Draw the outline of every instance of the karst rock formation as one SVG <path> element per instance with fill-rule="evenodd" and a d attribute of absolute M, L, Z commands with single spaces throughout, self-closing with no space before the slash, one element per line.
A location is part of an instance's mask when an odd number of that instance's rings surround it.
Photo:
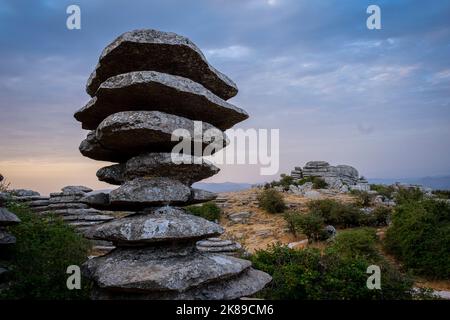
<path fill-rule="evenodd" d="M 254 294 L 265 286 L 272 278 L 266 273 L 253 269 L 249 261 L 228 255 L 196 249 L 196 241 L 220 235 L 224 231 L 219 225 L 187 213 L 181 206 L 215 199 L 215 194 L 190 187 L 193 183 L 216 174 L 220 170 L 197 154 L 183 150 L 182 163 L 173 162 L 173 148 L 180 141 L 171 138 L 192 137 L 192 145 L 196 142 L 196 126 L 201 120 L 203 139 L 199 142 L 202 150 L 212 141 L 216 151 L 226 146 L 227 140 L 223 131 L 248 118 L 247 112 L 225 101 L 237 94 L 237 87 L 230 79 L 211 66 L 197 47 L 188 39 L 177 34 L 150 30 L 138 30 L 122 34 L 103 50 L 95 70 L 88 80 L 87 91 L 93 98 L 74 115 L 84 129 L 91 130 L 80 146 L 81 154 L 92 159 L 117 163 L 103 168 L 97 172 L 98 179 L 120 187 L 110 192 L 99 192 L 85 197 L 83 201 L 98 210 L 134 211 L 134 214 L 95 226 L 90 230 L 90 238 L 113 242 L 116 248 L 105 256 L 93 258 L 84 264 L 83 273 L 95 283 L 93 298 L 98 299 L 233 299 Z M 173 134 L 176 129 L 182 129 L 182 135 Z"/>

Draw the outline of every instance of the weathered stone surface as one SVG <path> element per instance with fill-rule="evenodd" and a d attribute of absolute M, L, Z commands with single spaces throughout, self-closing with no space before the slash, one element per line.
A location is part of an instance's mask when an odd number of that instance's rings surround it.
<path fill-rule="evenodd" d="M 0 226 L 4 226 L 17 224 L 20 223 L 20 219 L 14 214 L 5 208 L 1 208 L 0 206 Z"/>
<path fill-rule="evenodd" d="M 107 215 L 97 214 L 90 214 L 86 212 L 77 214 L 76 212 L 68 212 L 70 213 L 61 217 L 65 221 L 80 221 L 78 222 L 85 221 L 91 221 L 95 222 L 96 221 L 100 222 L 109 221 L 115 219 L 112 217 Z"/>
<path fill-rule="evenodd" d="M 227 77 L 218 71 L 209 64 L 198 47 L 187 38 L 173 33 L 147 29 L 142 29 L 124 33 L 116 39 L 103 50 L 96 68 L 89 78 L 86 91 L 93 97 L 102 82 L 111 77 L 120 74 L 135 71 L 153 70 L 160 72 L 182 76 L 194 80 L 224 99 L 228 99 L 236 95 L 238 90 L 235 84 Z"/>
<path fill-rule="evenodd" d="M 200 252 L 223 253 L 229 253 L 237 251 L 243 248 L 242 247 L 239 243 L 229 241 L 231 242 L 229 244 L 219 245 L 218 244 L 214 245 L 213 244 L 215 243 L 210 243 L 206 240 L 201 241 L 197 242 L 197 250 L 202 251 Z"/>
<path fill-rule="evenodd" d="M 87 204 L 93 208 L 100 210 L 122 211 L 141 210 L 150 207 L 165 205 L 181 205 L 194 204 L 214 200 L 217 195 L 214 193 L 189 187 L 179 181 L 163 177 L 157 177 L 153 178 L 136 178 L 126 182 L 116 189 L 109 192 L 97 192 L 89 194 L 82 198 L 80 202 Z"/>
<path fill-rule="evenodd" d="M 88 187 L 82 186 L 67 186 L 61 189 L 63 193 L 67 194 L 68 193 L 86 193 L 91 192 L 94 190 Z"/>
<path fill-rule="evenodd" d="M 200 253 L 195 251 L 193 247 L 163 247 L 133 248 L 118 248 L 107 255 L 89 260 L 83 266 L 83 271 L 87 277 L 94 280 L 100 288 L 117 289 L 132 291 L 181 291 L 216 280 L 230 278 L 239 274 L 251 266 L 249 261 L 221 255 Z"/>
<path fill-rule="evenodd" d="M 329 185 L 333 185 L 332 188 L 337 189 L 341 188 L 338 182 L 345 183 L 351 185 L 355 184 L 358 181 L 359 175 L 358 171 L 353 167 L 347 165 L 343 165 L 331 166 L 328 162 L 322 161 L 311 161 L 306 163 L 302 171 L 304 177 L 319 177 L 324 179 Z"/>
<path fill-rule="evenodd" d="M 209 123 L 223 131 L 248 118 L 248 114 L 243 110 L 225 101 L 214 94 L 201 85 L 189 79 L 153 71 L 141 71 L 122 74 L 110 78 L 101 84 L 96 93 L 95 97 L 85 106 L 75 113 L 75 118 L 82 123 L 82 128 L 93 130 L 108 116 L 115 113 L 125 111 L 159 111 Z"/>
<path fill-rule="evenodd" d="M 109 197 L 110 191 L 108 192 L 105 191 L 101 192 L 93 192 L 88 194 L 84 197 L 80 199 L 80 202 L 86 204 L 95 209 L 101 210 L 105 210 L 106 209 L 111 210 L 110 207 Z"/>
<path fill-rule="evenodd" d="M 204 190 L 193 188 L 191 188 L 191 197 L 189 201 L 189 203 L 193 204 L 206 202 L 211 201 L 216 199 L 217 195 L 218 194 Z"/>
<path fill-rule="evenodd" d="M 104 167 L 98 170 L 96 174 L 97 178 L 101 181 L 114 185 L 119 185 L 125 182 L 125 164 L 114 164 L 116 165 L 112 165 Z"/>
<path fill-rule="evenodd" d="M 8 245 L 15 244 L 16 242 L 16 238 L 11 234 L 1 227 L 0 228 L 0 245 Z"/>
<path fill-rule="evenodd" d="M 63 195 L 51 196 L 49 202 L 50 204 L 65 203 L 79 202 L 79 199 L 85 195 L 81 194 L 79 195 Z"/>
<path fill-rule="evenodd" d="M 95 131 L 90 131 L 87 135 L 86 139 L 82 141 L 79 147 L 79 150 L 83 156 L 96 160 L 103 161 L 118 162 L 122 162 L 128 159 L 131 156 L 125 152 L 117 152 L 113 150 L 110 150 L 102 146 L 99 142 L 96 137 Z"/>
<path fill-rule="evenodd" d="M 183 141 L 191 141 L 191 148 L 190 152 L 196 152 L 194 145 L 194 140 L 189 138 L 194 137 L 194 122 L 188 119 L 155 111 L 135 111 L 130 112 L 120 112 L 109 117 L 102 122 L 96 132 L 90 132 L 80 145 L 79 150 L 85 156 L 95 160 L 117 162 L 124 162 L 130 158 L 152 149 L 153 152 L 171 152 L 174 147 L 179 143 L 182 136 L 177 135 L 173 136 L 178 138 L 172 142 L 172 133 L 177 129 L 185 129 L 190 135 Z M 212 150 L 212 154 L 223 148 L 229 142 L 225 134 L 219 130 L 204 122 L 202 125 L 204 135 L 201 145 L 201 152 L 206 146 L 210 145 L 209 150 Z M 221 138 L 215 141 L 215 136 Z"/>
<path fill-rule="evenodd" d="M 94 290 L 93 299 L 102 300 L 111 300 L 109 299 L 125 300 L 129 299 L 134 300 L 146 300 L 150 299 L 163 300 L 233 300 L 242 297 L 250 296 L 263 289 L 272 279 L 268 274 L 251 268 L 248 268 L 236 277 L 231 278 L 226 281 L 213 282 L 198 286 L 183 292 L 162 291 L 144 292 L 140 293 L 134 292 L 122 292 L 106 290 L 96 287 Z"/>
<path fill-rule="evenodd" d="M 89 237 L 96 239 L 112 241 L 115 245 L 120 246 L 142 245 L 152 243 L 166 241 L 178 241 L 193 240 L 206 237 L 220 235 L 224 230 L 218 225 L 202 218 L 188 214 L 186 214 L 184 210 L 170 207 L 163 207 L 153 211 L 151 214 L 139 215 L 134 215 L 119 219 L 94 227 Z"/>
<path fill-rule="evenodd" d="M 77 202 L 75 203 L 66 203 L 62 202 L 64 203 L 58 203 L 50 204 L 46 207 L 49 211 L 54 210 L 74 209 L 87 209 L 90 207 L 85 204 Z"/>
<path fill-rule="evenodd" d="M 97 173 L 98 180 L 117 185 L 123 184 L 126 180 L 131 180 L 138 177 L 166 177 L 178 180 L 187 185 L 190 185 L 195 182 L 210 177 L 219 172 L 218 168 L 208 161 L 202 158 L 188 155 L 174 154 L 175 160 L 180 162 L 174 163 L 171 153 L 146 153 L 129 159 L 125 164 L 117 164 L 102 168 Z"/>
<path fill-rule="evenodd" d="M 109 197 L 109 202 L 114 206 L 122 206 L 125 208 L 144 208 L 153 206 L 185 204 L 189 201 L 191 194 L 190 188 L 178 181 L 167 178 L 153 178 L 149 179 L 143 178 L 137 178 L 126 182 L 117 189 L 110 192 Z"/>
<path fill-rule="evenodd" d="M 41 195 L 37 192 L 32 190 L 22 189 L 13 189 L 15 190 L 11 190 L 10 193 L 12 196 L 21 197 L 28 197 L 35 196 L 39 196 Z"/>
<path fill-rule="evenodd" d="M 201 132 L 202 136 L 196 137 L 200 133 L 196 133 L 194 121 L 181 117 L 156 111 L 127 111 L 113 114 L 101 122 L 96 131 L 96 137 L 101 146 L 109 150 L 113 150 L 131 155 L 137 155 L 149 150 L 156 151 L 171 151 L 179 142 L 183 137 L 186 141 L 197 139 L 202 142 L 202 150 L 210 144 L 214 145 L 217 151 L 226 146 L 228 140 L 223 132 L 207 123 L 202 123 L 201 128 Z M 184 130 L 185 132 L 177 135 L 176 130 Z M 195 151 L 192 144 L 192 152 Z"/>
<path fill-rule="evenodd" d="M 201 240 L 197 242 L 197 248 L 198 246 L 207 247 L 216 247 L 227 246 L 232 244 L 234 243 L 230 240 L 222 239 L 216 240 L 204 239 L 206 240 Z M 218 238 L 214 238 L 212 239 L 216 239 Z"/>

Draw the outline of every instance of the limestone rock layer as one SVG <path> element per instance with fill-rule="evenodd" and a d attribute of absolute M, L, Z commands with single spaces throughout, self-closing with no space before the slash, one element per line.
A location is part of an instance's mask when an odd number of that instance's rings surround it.
<path fill-rule="evenodd" d="M 251 262 L 229 255 L 241 248 L 237 243 L 215 240 L 224 230 L 217 224 L 189 214 L 179 206 L 215 200 L 213 193 L 190 187 L 195 182 L 212 176 L 220 170 L 202 158 L 225 147 L 229 143 L 223 131 L 248 118 L 247 112 L 225 101 L 237 94 L 237 87 L 231 80 L 211 66 L 200 51 L 189 39 L 175 34 L 151 30 L 138 30 L 125 33 L 105 48 L 100 57 L 97 67 L 88 80 L 87 91 L 93 98 L 74 115 L 84 129 L 91 130 L 80 146 L 80 153 L 92 159 L 116 163 L 100 169 L 97 173 L 99 180 L 118 186 L 115 190 L 87 193 L 79 200 L 82 204 L 99 210 L 132 211 L 128 216 L 92 226 L 85 234 L 90 238 L 114 243 L 116 249 L 101 257 L 93 258 L 84 264 L 83 273 L 95 282 L 94 299 L 233 299 L 254 294 L 272 280 L 269 275 L 251 268 Z M 77 218 L 76 211 L 66 218 Z"/>

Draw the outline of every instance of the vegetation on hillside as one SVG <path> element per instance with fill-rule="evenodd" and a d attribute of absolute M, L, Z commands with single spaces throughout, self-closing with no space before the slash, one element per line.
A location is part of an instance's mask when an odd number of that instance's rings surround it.
<path fill-rule="evenodd" d="M 219 207 L 213 202 L 207 202 L 200 205 L 193 205 L 185 207 L 185 208 L 188 212 L 192 214 L 203 218 L 215 222 L 213 221 L 217 221 L 220 219 L 221 211 Z"/>
<path fill-rule="evenodd" d="M 412 283 L 411 279 L 403 275 L 391 264 L 386 261 L 377 253 L 375 236 L 373 230 L 364 229 L 348 231 L 339 235 L 334 243 L 328 247 L 323 252 L 314 248 L 308 248 L 301 250 L 290 249 L 285 246 L 277 245 L 257 252 L 251 258 L 255 267 L 268 273 L 272 276 L 273 280 L 258 296 L 267 299 L 336 299 L 340 300 L 353 299 L 412 299 Z M 379 266 L 381 270 L 381 290 L 369 290 L 366 284 L 368 276 L 367 267 L 374 264 Z"/>
<path fill-rule="evenodd" d="M 450 205 L 441 201 L 427 200 L 423 200 L 417 201 L 417 194 L 413 193 L 408 201 L 404 195 L 401 205 L 396 206 L 392 219 L 392 224 L 388 229 L 386 235 L 385 245 L 388 251 L 392 253 L 403 263 L 405 267 L 411 270 L 416 274 L 433 278 L 448 279 L 450 275 Z"/>
<path fill-rule="evenodd" d="M 11 270 L 10 279 L 10 285 L 4 290 L 0 292 L 0 298 L 5 299 L 85 299 L 89 297 L 90 283 L 82 279 L 80 290 L 68 290 L 66 283 L 69 276 L 66 272 L 69 265 L 81 266 L 87 259 L 90 243 L 69 226 L 61 219 L 50 215 L 45 218 L 30 212 L 29 208 L 23 205 L 15 204 L 10 204 L 9 210 L 14 213 L 21 219 L 21 223 L 7 228 L 17 239 L 17 243 L 8 250 L 4 263 Z"/>
<path fill-rule="evenodd" d="M 285 211 L 286 207 L 286 206 L 285 202 L 281 193 L 271 188 L 269 189 L 265 189 L 263 190 L 259 193 L 257 198 L 259 207 L 270 213 L 281 213 Z"/>

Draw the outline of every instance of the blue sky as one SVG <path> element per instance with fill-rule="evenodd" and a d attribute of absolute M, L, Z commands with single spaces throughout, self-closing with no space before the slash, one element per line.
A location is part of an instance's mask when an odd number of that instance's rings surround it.
<path fill-rule="evenodd" d="M 98 0 L 80 1 L 47 0 L 39 1 L 0 0 L 0 171 L 17 187 L 32 187 L 43 192 L 53 191 L 67 184 L 83 184 L 102 187 L 96 180 L 95 171 L 104 164 L 84 158 L 78 153 L 78 146 L 86 133 L 73 118 L 73 113 L 90 99 L 84 90 L 86 81 L 104 47 L 123 32 L 139 28 L 150 28 L 175 32 L 188 37 L 200 47 L 212 64 L 236 82 L 241 92 L 230 101 L 250 113 L 250 118 L 235 127 L 248 128 L 279 128 L 281 141 L 280 158 L 280 173 L 311 160 L 326 160 L 333 164 L 353 164 L 365 177 L 411 177 L 450 174 L 450 1 L 337 1 L 288 0 L 102 1 Z M 259 176 L 259 166 L 224 166 L 221 173 L 209 181 L 259 182 L 272 178 Z M 82 30 L 67 30 L 66 25 L 66 7 L 74 3 L 81 7 Z M 366 29 L 366 7 L 371 4 L 380 5 L 382 17 L 382 30 Z"/>

